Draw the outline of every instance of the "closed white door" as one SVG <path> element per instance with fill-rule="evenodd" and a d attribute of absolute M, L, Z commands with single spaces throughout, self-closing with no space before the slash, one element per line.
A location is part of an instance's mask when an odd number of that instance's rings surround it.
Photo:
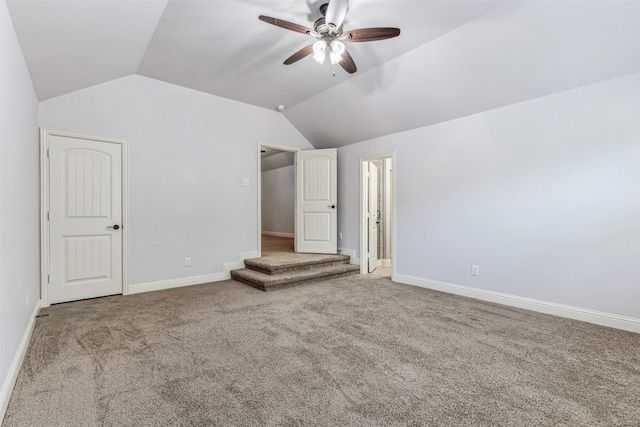
<path fill-rule="evenodd" d="M 372 272 L 377 268 L 378 248 L 378 169 L 376 165 L 370 162 L 368 168 L 368 235 L 368 271 Z"/>
<path fill-rule="evenodd" d="M 122 144 L 80 137 L 63 136 L 49 134 L 49 270 L 48 299 L 49 304 L 123 293 L 122 254 Z"/>
<path fill-rule="evenodd" d="M 296 155 L 296 209 L 295 240 L 296 252 L 337 254 L 337 149 L 324 149 L 320 150 L 299 151 Z"/>

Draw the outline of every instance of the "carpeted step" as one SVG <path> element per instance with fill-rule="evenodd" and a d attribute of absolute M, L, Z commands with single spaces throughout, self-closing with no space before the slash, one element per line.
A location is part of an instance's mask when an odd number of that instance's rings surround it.
<path fill-rule="evenodd" d="M 276 275 L 296 272 L 323 267 L 335 266 L 350 263 L 350 257 L 346 255 L 320 254 L 285 253 L 283 254 L 272 255 L 259 258 L 247 259 L 244 262 L 246 268 L 270 275 Z"/>
<path fill-rule="evenodd" d="M 301 284 L 326 280 L 360 273 L 359 272 L 360 266 L 349 264 L 340 264 L 336 265 L 316 266 L 315 268 L 285 273 L 280 273 L 276 275 L 267 274 L 248 268 L 231 271 L 231 277 L 236 280 L 263 291 L 268 291 L 277 290 Z"/>

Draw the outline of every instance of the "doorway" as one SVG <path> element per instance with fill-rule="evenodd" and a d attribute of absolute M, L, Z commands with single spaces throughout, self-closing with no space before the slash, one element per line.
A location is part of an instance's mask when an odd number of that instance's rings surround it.
<path fill-rule="evenodd" d="M 360 215 L 361 231 L 360 246 L 361 274 L 369 273 L 385 277 L 393 277 L 395 269 L 393 261 L 395 245 L 394 232 L 394 210 L 395 206 L 394 183 L 395 153 L 387 153 L 361 159 L 361 210 Z"/>
<path fill-rule="evenodd" d="M 295 196 L 295 155 L 298 150 L 297 148 L 259 143 L 258 174 L 258 209 L 258 251 L 260 256 L 280 252 L 294 252 Z"/>
<path fill-rule="evenodd" d="M 294 246 L 294 253 L 312 253 L 337 254 L 337 149 L 301 150 L 296 148 L 262 143 L 258 141 L 258 253 L 262 256 L 264 236 L 290 238 Z M 290 221 L 290 214 L 293 214 L 293 222 Z"/>

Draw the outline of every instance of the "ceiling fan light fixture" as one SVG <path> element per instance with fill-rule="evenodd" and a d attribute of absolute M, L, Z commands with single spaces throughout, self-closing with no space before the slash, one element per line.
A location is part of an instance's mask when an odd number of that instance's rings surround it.
<path fill-rule="evenodd" d="M 376 27 L 355 29 L 345 32 L 343 28 L 344 19 L 349 7 L 349 0 L 313 0 L 314 5 L 320 4 L 320 14 L 323 16 L 316 20 L 312 29 L 307 27 L 283 20 L 263 15 L 257 17 L 262 21 L 281 28 L 313 37 L 317 41 L 300 49 L 284 61 L 284 65 L 290 65 L 306 57 L 311 55 L 316 62 L 323 64 L 328 55 L 332 64 L 334 78 L 337 64 L 350 74 L 356 73 L 357 68 L 353 59 L 345 47 L 344 42 L 368 42 L 384 40 L 400 36 L 400 29 L 389 27 Z M 311 4 L 312 0 L 307 0 Z"/>
<path fill-rule="evenodd" d="M 322 40 L 319 40 L 313 44 L 313 53 L 314 51 L 313 59 L 319 63 L 322 64 L 324 61 L 326 55 L 327 45 L 326 41 Z"/>
<path fill-rule="evenodd" d="M 330 59 L 332 64 L 335 65 L 339 63 L 342 59 L 342 55 L 345 51 L 345 47 L 344 43 L 336 39 L 331 42 L 330 47 Z"/>

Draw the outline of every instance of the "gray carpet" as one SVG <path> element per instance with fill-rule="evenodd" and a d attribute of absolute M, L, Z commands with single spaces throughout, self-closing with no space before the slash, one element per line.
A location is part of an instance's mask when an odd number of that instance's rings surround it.
<path fill-rule="evenodd" d="M 398 284 L 371 276 L 355 276 L 268 293 L 231 281 L 123 297 L 111 297 L 59 305 L 43 311 L 50 316 L 39 318 L 3 426 L 77 426 L 340 425 L 393 426 L 416 425 L 447 426 L 640 426 L 640 335 Z"/>

